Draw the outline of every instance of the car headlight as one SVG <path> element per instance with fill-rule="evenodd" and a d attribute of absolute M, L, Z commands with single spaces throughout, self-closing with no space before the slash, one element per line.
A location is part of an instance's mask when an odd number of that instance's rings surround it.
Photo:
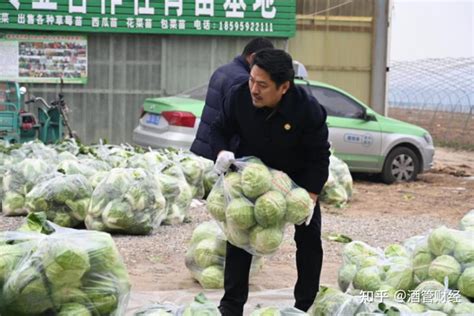
<path fill-rule="evenodd" d="M 430 134 L 429 133 L 425 133 L 423 136 L 424 140 L 430 145 L 433 145 L 433 140 Z"/>

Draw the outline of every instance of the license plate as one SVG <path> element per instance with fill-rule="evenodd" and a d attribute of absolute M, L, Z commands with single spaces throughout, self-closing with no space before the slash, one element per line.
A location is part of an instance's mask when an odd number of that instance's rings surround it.
<path fill-rule="evenodd" d="M 159 124 L 160 116 L 160 115 L 153 114 L 149 114 L 147 118 L 146 123 L 153 124 L 153 125 L 157 125 Z"/>

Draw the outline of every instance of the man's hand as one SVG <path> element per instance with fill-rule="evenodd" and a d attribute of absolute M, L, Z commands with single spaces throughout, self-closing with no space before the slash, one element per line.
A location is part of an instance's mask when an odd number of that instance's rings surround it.
<path fill-rule="evenodd" d="M 214 166 L 214 171 L 219 175 L 220 175 L 226 172 L 230 166 L 235 160 L 235 157 L 233 152 L 223 150 L 219 153 Z"/>
<path fill-rule="evenodd" d="M 318 197 L 318 195 L 314 193 L 309 192 L 311 198 L 313 203 L 311 203 L 309 207 L 310 207 L 309 214 L 305 222 L 305 224 L 307 227 L 310 223 L 314 213 L 314 208 L 315 208 Z"/>

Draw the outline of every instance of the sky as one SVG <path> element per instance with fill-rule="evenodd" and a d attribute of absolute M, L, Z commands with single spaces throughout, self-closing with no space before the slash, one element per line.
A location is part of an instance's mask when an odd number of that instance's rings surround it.
<path fill-rule="evenodd" d="M 474 0 L 392 0 L 392 22 L 391 26 L 390 61 L 403 61 L 430 58 L 457 57 L 474 57 Z"/>

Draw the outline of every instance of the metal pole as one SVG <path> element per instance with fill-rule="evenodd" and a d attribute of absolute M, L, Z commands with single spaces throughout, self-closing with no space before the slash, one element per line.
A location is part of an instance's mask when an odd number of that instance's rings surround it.
<path fill-rule="evenodd" d="M 374 18 L 373 31 L 374 33 L 372 49 L 372 61 L 371 84 L 371 91 L 370 102 L 373 109 L 377 112 L 383 115 L 387 115 L 387 91 L 388 53 L 389 17 L 391 5 L 391 0 L 374 0 Z"/>

